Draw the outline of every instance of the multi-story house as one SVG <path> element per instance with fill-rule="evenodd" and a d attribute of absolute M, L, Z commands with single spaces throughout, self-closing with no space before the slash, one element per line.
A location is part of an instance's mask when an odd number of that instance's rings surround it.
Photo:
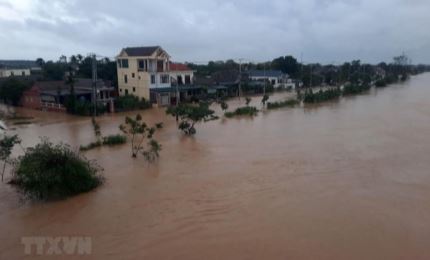
<path fill-rule="evenodd" d="M 152 47 L 138 47 L 124 48 L 117 57 L 117 68 L 119 95 L 122 96 L 130 94 L 164 105 L 168 104 L 170 100 L 170 91 L 159 91 L 159 90 L 171 88 L 170 71 L 170 57 L 167 52 L 157 45 Z"/>

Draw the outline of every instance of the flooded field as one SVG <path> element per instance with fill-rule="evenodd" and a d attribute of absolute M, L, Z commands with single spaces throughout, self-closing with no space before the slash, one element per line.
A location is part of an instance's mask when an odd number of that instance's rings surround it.
<path fill-rule="evenodd" d="M 132 160 L 129 145 L 113 148 L 100 148 L 85 154 L 92 159 L 96 159 L 105 170 L 106 184 L 93 192 L 62 201 L 46 203 L 22 202 L 14 190 L 6 184 L 0 184 L 0 260 L 26 258 L 21 240 L 22 236 L 88 236 L 92 238 L 92 254 L 83 258 L 90 259 L 430 259 L 430 74 L 424 74 L 413 78 L 406 83 L 316 106 L 297 107 L 264 112 L 252 119 L 222 119 L 198 126 L 196 137 L 185 137 L 177 130 L 174 118 L 166 117 L 163 108 L 141 112 L 147 122 L 164 122 L 165 128 L 156 136 L 163 146 L 160 161 L 150 166 L 141 159 Z M 39 136 L 47 136 L 54 142 L 64 141 L 75 147 L 95 140 L 90 119 L 57 114 L 20 110 L 19 114 L 35 116 L 34 124 L 17 126 L 16 132 L 24 139 L 23 145 L 28 147 L 38 142 Z M 103 134 L 117 133 L 125 113 L 99 118 Z M 230 103 L 231 108 L 239 104 L 237 99 Z M 280 94 L 270 99 L 279 99 L 287 94 Z M 253 98 L 257 106 L 261 98 Z"/>

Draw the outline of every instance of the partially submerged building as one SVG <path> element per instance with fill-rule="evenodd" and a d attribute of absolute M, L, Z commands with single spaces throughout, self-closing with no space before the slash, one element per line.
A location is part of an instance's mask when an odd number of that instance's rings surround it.
<path fill-rule="evenodd" d="M 159 46 L 151 46 L 149 47 L 129 47 L 122 49 L 120 53 L 117 57 L 118 89 L 120 96 L 131 95 L 146 99 L 160 106 L 165 106 L 176 103 L 177 100 L 189 100 L 190 96 L 199 95 L 203 87 L 194 84 L 194 71 L 185 64 L 171 62 L 169 54 Z"/>
<path fill-rule="evenodd" d="M 152 47 L 131 47 L 122 49 L 120 53 L 117 57 L 118 88 L 120 96 L 129 95 L 134 95 L 140 98 L 163 104 L 168 104 L 170 101 L 170 97 L 169 93 L 163 93 L 154 97 L 156 100 L 151 100 L 151 89 L 166 89 L 171 88 L 170 75 L 169 73 L 170 69 L 170 57 L 167 52 L 157 45 Z"/>
<path fill-rule="evenodd" d="M 23 107 L 40 110 L 53 111 L 61 112 L 66 111 L 66 104 L 67 100 L 71 95 L 71 87 L 63 81 L 38 81 L 40 82 L 35 82 L 31 88 L 24 92 L 21 98 L 21 104 Z M 115 88 L 111 86 L 110 82 L 105 82 L 99 79 L 96 83 L 96 89 L 95 94 L 97 103 L 104 105 L 112 112 L 113 106 L 113 101 L 116 94 Z M 77 79 L 74 85 L 74 93 L 77 100 L 88 102 L 93 102 L 94 92 L 93 83 L 91 79 Z"/>
<path fill-rule="evenodd" d="M 290 89 L 288 88 L 294 89 L 296 84 L 294 82 L 289 76 L 289 75 L 282 72 L 283 71 L 275 70 L 251 70 L 247 72 L 250 81 L 254 81 L 267 82 L 272 85 L 275 89 Z"/>

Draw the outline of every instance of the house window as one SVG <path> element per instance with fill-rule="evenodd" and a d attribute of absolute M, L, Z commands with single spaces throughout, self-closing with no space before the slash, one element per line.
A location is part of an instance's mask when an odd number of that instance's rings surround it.
<path fill-rule="evenodd" d="M 25 71 L 22 71 L 22 76 L 25 76 Z"/>
<path fill-rule="evenodd" d="M 133 88 L 133 92 L 136 92 L 136 88 L 134 86 Z"/>
<path fill-rule="evenodd" d="M 125 95 L 128 95 L 128 89 L 125 89 Z"/>
<path fill-rule="evenodd" d="M 151 75 L 151 84 L 156 84 L 156 76 L 155 75 Z"/>
<path fill-rule="evenodd" d="M 118 68 L 122 68 L 122 63 L 121 59 L 118 59 L 117 64 Z"/>
<path fill-rule="evenodd" d="M 145 61 L 143 60 L 138 60 L 138 67 L 139 71 L 144 71 L 145 69 Z"/>
<path fill-rule="evenodd" d="M 128 78 L 126 74 L 124 76 L 124 81 L 127 85 L 128 81 Z"/>
<path fill-rule="evenodd" d="M 185 78 L 185 84 L 191 84 L 191 79 L 190 75 L 186 75 Z"/>
<path fill-rule="evenodd" d="M 132 78 L 135 78 L 135 73 L 132 73 Z"/>
<path fill-rule="evenodd" d="M 177 76 L 177 84 L 179 85 L 183 85 L 182 76 Z"/>
<path fill-rule="evenodd" d="M 166 84 L 169 83 L 169 75 L 162 75 L 160 76 L 161 82 L 162 84 Z"/>
<path fill-rule="evenodd" d="M 119 91 L 122 92 L 122 88 L 120 88 Z"/>
<path fill-rule="evenodd" d="M 122 59 L 122 68 L 129 68 L 129 66 L 128 59 Z"/>

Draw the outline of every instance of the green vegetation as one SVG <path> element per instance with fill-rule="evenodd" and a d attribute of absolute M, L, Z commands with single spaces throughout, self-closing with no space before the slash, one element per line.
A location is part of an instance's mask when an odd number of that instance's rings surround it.
<path fill-rule="evenodd" d="M 267 104 L 267 108 L 270 109 L 276 109 L 284 107 L 293 107 L 300 103 L 297 99 L 290 99 L 288 100 L 276 102 L 268 102 Z"/>
<path fill-rule="evenodd" d="M 127 140 L 127 137 L 123 135 L 118 134 L 116 135 L 111 135 L 104 137 L 103 138 L 103 145 L 113 146 L 116 145 L 125 144 Z"/>
<path fill-rule="evenodd" d="M 80 147 L 80 151 L 87 151 L 100 147 L 105 146 L 103 145 L 112 146 L 124 144 L 127 142 L 127 137 L 123 135 L 118 134 L 116 135 L 112 135 L 106 136 L 102 138 L 102 141 L 99 140 L 95 142 L 90 143 L 87 145 L 81 145 Z"/>
<path fill-rule="evenodd" d="M 116 99 L 115 102 L 115 107 L 116 111 L 121 112 L 125 111 L 140 110 L 152 108 L 152 104 L 144 99 L 144 98 L 140 99 L 137 97 L 133 95 L 124 95 L 126 96 L 121 96 Z"/>
<path fill-rule="evenodd" d="M 303 98 L 303 102 L 306 103 L 318 103 L 338 98 L 341 96 L 342 92 L 339 88 L 332 88 L 325 91 L 321 89 L 317 92 L 315 93 L 314 94 L 312 89 L 306 90 Z"/>
<path fill-rule="evenodd" d="M 86 151 L 106 145 L 111 146 L 118 145 L 126 143 L 127 139 L 127 137 L 122 135 L 116 134 L 118 135 L 111 135 L 104 137 L 102 137 L 101 129 L 99 124 L 97 122 L 93 116 L 91 123 L 92 121 L 93 130 L 97 141 L 91 143 L 87 145 L 81 145 L 80 147 L 80 151 Z"/>
<path fill-rule="evenodd" d="M 166 111 L 167 114 L 171 115 L 180 119 L 180 124 L 179 122 L 178 128 L 182 131 L 187 135 L 194 135 L 196 132 L 195 125 L 198 123 L 205 122 L 218 119 L 214 114 L 214 111 L 210 109 L 208 103 L 199 103 L 198 105 L 190 104 L 182 104 L 177 107 L 169 107 Z"/>
<path fill-rule="evenodd" d="M 230 112 L 226 112 L 225 115 L 227 118 L 231 118 L 237 116 L 256 116 L 258 113 L 258 109 L 255 107 L 250 106 L 246 106 L 244 107 L 240 107 L 235 110 L 236 111 Z"/>
<path fill-rule="evenodd" d="M 3 161 L 3 167 L 1 177 L 3 183 L 4 175 L 7 164 L 11 163 L 11 161 L 10 156 L 15 145 L 20 144 L 21 142 L 20 138 L 16 135 L 10 136 L 4 135 L 2 139 L 0 139 L 0 160 Z"/>
<path fill-rule="evenodd" d="M 46 139 L 33 148 L 27 149 L 24 156 L 18 158 L 11 184 L 13 184 L 26 195 L 30 197 L 45 200 L 66 198 L 70 196 L 89 191 L 102 184 L 103 178 L 99 173 L 102 169 L 92 161 L 87 160 L 86 158 L 75 152 L 68 146 L 64 144 L 60 144 L 54 145 Z"/>
<path fill-rule="evenodd" d="M 80 151 L 86 151 L 94 149 L 102 146 L 103 144 L 102 142 L 98 141 L 90 143 L 87 145 L 81 145 L 80 147 Z"/>
<path fill-rule="evenodd" d="M 131 140 L 131 149 L 133 158 L 137 158 L 138 154 L 141 153 L 147 161 L 152 162 L 158 158 L 161 150 L 161 146 L 153 137 L 156 131 L 162 128 L 162 123 L 159 123 L 152 127 L 149 127 L 146 123 L 142 121 L 142 116 L 139 114 L 134 117 L 135 118 L 127 117 L 125 119 L 125 123 L 120 125 L 120 130 L 127 135 L 129 135 Z M 148 148 L 145 149 L 144 140 L 148 140 L 147 144 Z"/>
<path fill-rule="evenodd" d="M 66 106 L 67 112 L 74 115 L 85 116 L 92 116 L 94 112 L 94 104 L 91 102 L 87 101 L 77 100 L 73 97 L 69 97 L 69 98 L 66 102 Z M 104 114 L 106 111 L 106 107 L 100 104 L 97 104 L 97 108 L 96 110 L 98 115 Z"/>
<path fill-rule="evenodd" d="M 344 86 L 343 91 L 343 95 L 349 95 L 358 94 L 362 92 L 370 90 L 370 85 L 366 84 L 348 84 Z"/>
<path fill-rule="evenodd" d="M 384 80 L 386 79 L 379 79 L 381 80 L 377 80 L 375 83 L 375 86 L 378 88 L 382 87 L 386 87 L 387 85 L 386 81 Z"/>
<path fill-rule="evenodd" d="M 16 106 L 19 105 L 23 92 L 30 88 L 31 83 L 22 81 L 15 78 L 9 78 L 1 84 L 0 89 L 0 98 L 4 103 L 9 104 Z"/>

